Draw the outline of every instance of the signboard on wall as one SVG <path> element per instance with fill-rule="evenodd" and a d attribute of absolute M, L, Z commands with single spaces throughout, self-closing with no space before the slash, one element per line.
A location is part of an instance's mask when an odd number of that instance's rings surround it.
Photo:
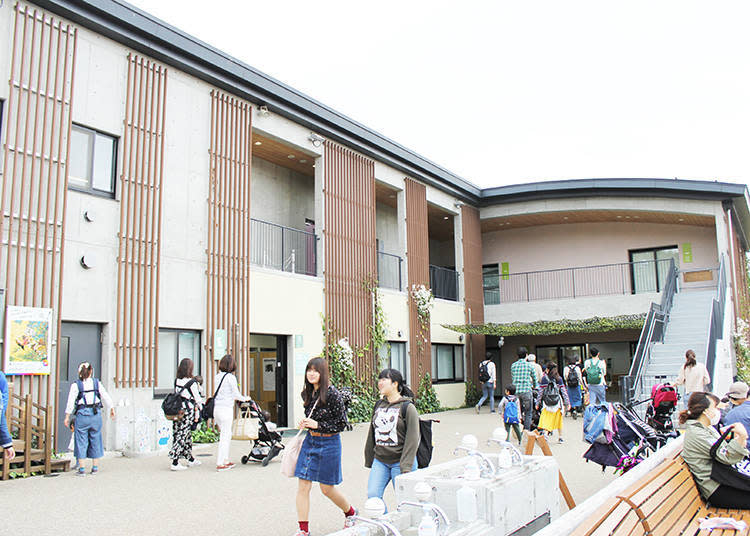
<path fill-rule="evenodd" d="M 50 373 L 51 351 L 52 309 L 14 306 L 8 306 L 5 319 L 4 370 L 5 374 L 33 374 L 38 375 Z"/>
<path fill-rule="evenodd" d="M 264 391 L 275 391 L 276 387 L 276 375 L 275 371 L 276 367 L 276 357 L 272 358 L 262 358 L 262 387 Z"/>
<path fill-rule="evenodd" d="M 215 329 L 214 334 L 214 352 L 213 354 L 214 360 L 219 360 L 226 354 L 227 346 L 227 333 L 225 329 Z"/>
<path fill-rule="evenodd" d="M 509 262 L 502 262 L 501 265 L 501 276 L 503 280 L 508 280 L 509 278 L 510 273 L 509 266 Z"/>
<path fill-rule="evenodd" d="M 682 244 L 683 256 L 683 262 L 685 263 L 689 263 L 693 262 L 693 258 L 692 247 L 691 243 L 684 243 Z"/>

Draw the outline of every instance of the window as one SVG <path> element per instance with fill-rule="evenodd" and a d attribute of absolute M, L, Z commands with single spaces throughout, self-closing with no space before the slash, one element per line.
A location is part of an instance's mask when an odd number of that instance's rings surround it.
<path fill-rule="evenodd" d="M 499 273 L 498 264 L 483 265 L 483 278 L 484 300 L 485 305 L 500 304 L 499 277 Z"/>
<path fill-rule="evenodd" d="M 634 250 L 628 251 L 631 263 L 632 290 L 633 294 L 648 292 L 661 292 L 665 284 L 669 269 L 671 260 L 675 261 L 675 266 L 679 268 L 679 250 L 677 245 L 664 247 Z"/>
<path fill-rule="evenodd" d="M 433 382 L 454 382 L 463 381 L 464 377 L 463 345 L 432 344 L 432 360 Z"/>
<path fill-rule="evenodd" d="M 69 186 L 73 189 L 114 198 L 117 154 L 117 140 L 113 137 L 79 125 L 73 125 L 70 139 Z"/>
<path fill-rule="evenodd" d="M 158 349 L 159 353 L 158 366 L 158 382 L 153 391 L 157 395 L 170 393 L 174 387 L 174 381 L 176 377 L 177 366 L 182 359 L 189 358 L 193 360 L 194 366 L 193 375 L 201 374 L 200 332 L 183 330 L 167 329 L 160 329 L 158 337 Z"/>
<path fill-rule="evenodd" d="M 388 368 L 392 368 L 397 370 L 402 373 L 406 381 L 408 381 L 408 372 L 406 353 L 406 343 L 402 342 L 389 341 L 387 345 L 382 346 L 379 351 L 380 363 L 381 369 Z"/>

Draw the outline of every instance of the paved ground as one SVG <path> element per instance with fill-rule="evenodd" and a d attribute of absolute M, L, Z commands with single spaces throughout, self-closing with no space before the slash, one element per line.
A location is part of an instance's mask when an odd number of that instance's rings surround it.
<path fill-rule="evenodd" d="M 98 476 L 77 477 L 70 473 L 52 478 L 37 477 L 0 483 L 0 535 L 77 535 L 233 534 L 272 536 L 292 535 L 296 528 L 295 498 L 296 480 L 280 476 L 278 458 L 265 468 L 257 464 L 239 465 L 239 457 L 248 451 L 247 442 L 232 442 L 232 456 L 238 467 L 223 473 L 215 472 L 214 445 L 196 451 L 204 465 L 180 472 L 169 472 L 169 460 L 164 456 L 135 459 L 116 458 L 105 459 Z M 551 442 L 553 452 L 558 460 L 576 501 L 580 502 L 614 479 L 611 469 L 605 473 L 580 457 L 587 447 L 581 439 L 581 420 L 565 420 L 566 443 Z M 463 409 L 438 414 L 441 423 L 434 425 L 434 464 L 452 458 L 452 452 L 463 434 L 472 433 L 478 436 L 482 446 L 501 419 L 486 409 L 478 416 L 473 410 Z M 361 505 L 366 498 L 367 471 L 363 466 L 362 448 L 367 428 L 361 425 L 342 435 L 344 482 L 340 488 L 355 505 Z M 312 494 L 311 528 L 316 536 L 341 528 L 343 516 L 315 487 Z M 393 490 L 389 487 L 385 499 L 392 506 L 394 502 Z"/>

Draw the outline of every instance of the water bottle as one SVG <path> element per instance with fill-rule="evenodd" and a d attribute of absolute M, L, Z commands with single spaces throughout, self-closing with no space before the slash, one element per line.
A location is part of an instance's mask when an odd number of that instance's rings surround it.
<path fill-rule="evenodd" d="M 457 492 L 457 513 L 458 521 L 470 523 L 476 520 L 478 516 L 477 499 L 476 492 L 473 488 L 463 485 Z"/>
<path fill-rule="evenodd" d="M 437 536 L 437 525 L 434 519 L 431 510 L 427 507 L 423 507 L 423 514 L 424 514 L 418 527 L 417 536 Z"/>

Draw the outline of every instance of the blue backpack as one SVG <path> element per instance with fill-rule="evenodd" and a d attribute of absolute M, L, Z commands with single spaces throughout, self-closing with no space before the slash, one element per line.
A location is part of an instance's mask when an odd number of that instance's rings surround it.
<path fill-rule="evenodd" d="M 597 439 L 603 433 L 608 415 L 608 404 L 603 404 L 601 405 L 591 405 L 587 407 L 584 413 L 584 422 L 583 426 L 584 438 L 588 443 L 594 443 Z"/>
<path fill-rule="evenodd" d="M 509 424 L 519 424 L 520 420 L 518 411 L 518 407 L 515 401 L 515 397 L 511 398 L 507 396 L 507 401 L 505 405 L 503 416 L 504 423 Z"/>

